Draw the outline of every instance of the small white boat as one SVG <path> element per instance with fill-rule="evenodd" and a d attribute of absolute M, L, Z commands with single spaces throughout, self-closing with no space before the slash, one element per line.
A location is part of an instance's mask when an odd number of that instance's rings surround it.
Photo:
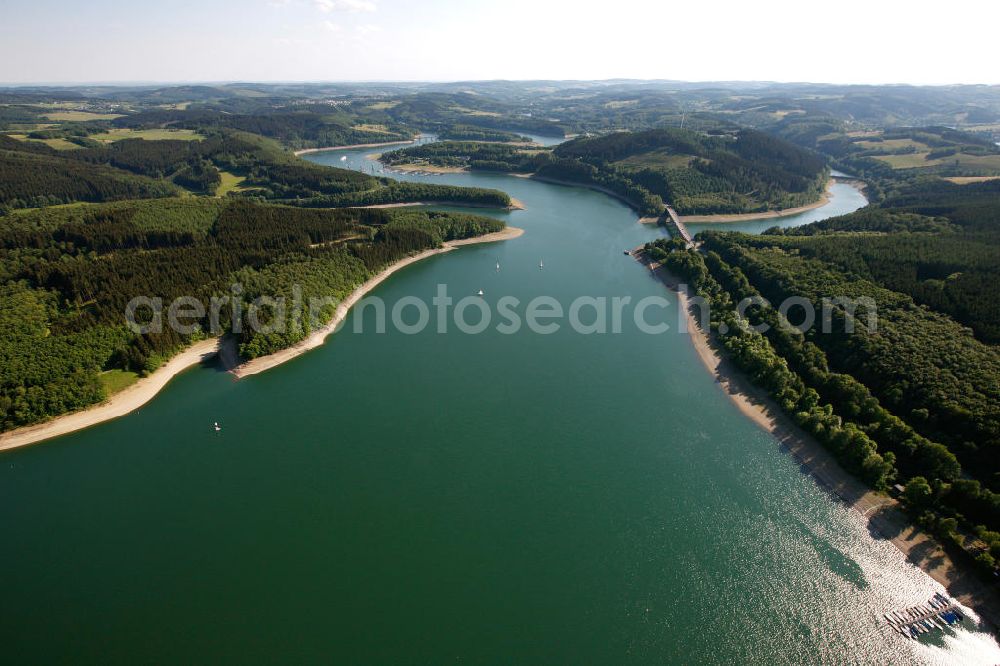
<path fill-rule="evenodd" d="M 221 431 L 221 426 L 217 423 L 219 422 L 215 422 L 213 425 L 214 429 L 216 432 Z"/>
<path fill-rule="evenodd" d="M 484 295 L 484 291 L 481 289 L 480 289 L 477 294 L 477 295 L 481 297 Z"/>
<path fill-rule="evenodd" d="M 339 160 L 343 162 L 348 160 L 347 156 L 342 156 Z"/>
<path fill-rule="evenodd" d="M 544 264 L 543 261 L 540 261 L 539 264 L 539 268 L 542 269 L 544 268 Z"/>
<path fill-rule="evenodd" d="M 499 259 L 496 264 L 496 271 L 499 272 L 501 267 L 500 268 L 500 264 Z"/>

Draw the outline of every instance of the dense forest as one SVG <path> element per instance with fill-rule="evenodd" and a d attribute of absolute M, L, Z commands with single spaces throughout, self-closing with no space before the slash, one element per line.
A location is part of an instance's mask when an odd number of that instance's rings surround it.
<path fill-rule="evenodd" d="M 232 285 L 238 284 L 242 331 L 234 332 L 243 358 L 268 354 L 297 342 L 332 315 L 333 305 L 327 305 L 314 322 L 287 309 L 285 324 L 268 333 L 248 326 L 252 301 L 259 296 L 294 296 L 293 287 L 306 304 L 312 296 L 341 298 L 381 268 L 413 252 L 438 246 L 443 241 L 501 230 L 503 223 L 494 219 L 464 214 L 368 209 L 315 210 L 209 198 L 167 199 L 37 210 L 5 216 L 0 233 L 0 327 L 6 333 L 0 340 L 0 429 L 6 430 L 99 402 L 105 395 L 100 374 L 111 369 L 147 374 L 189 342 L 210 334 L 211 312 L 190 320 L 191 332 L 182 334 L 170 328 L 139 335 L 125 325 L 124 312 L 133 296 L 160 298 L 167 305 L 179 296 L 191 296 L 204 303 L 233 294 Z M 233 302 L 228 302 L 219 311 L 223 330 L 233 332 Z"/>
<path fill-rule="evenodd" d="M 81 201 L 99 202 L 125 199 L 173 196 L 180 192 L 171 184 L 136 175 L 108 166 L 90 166 L 65 157 L 45 145 L 24 147 L 23 143 L 0 135 L 0 213 L 9 208 L 37 207 Z"/>

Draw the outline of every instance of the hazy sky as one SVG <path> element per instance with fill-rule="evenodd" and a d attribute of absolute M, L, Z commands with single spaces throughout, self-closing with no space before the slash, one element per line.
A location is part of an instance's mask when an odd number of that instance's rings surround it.
<path fill-rule="evenodd" d="M 764 0 L 760 1 L 516 0 L 210 0 L 132 1 L 4 0 L 0 6 L 0 82 L 404 80 L 660 78 L 690 80 L 762 80 L 852 83 L 1000 83 L 997 32 L 1000 28 L 1000 1 L 942 2 L 863 0 Z"/>

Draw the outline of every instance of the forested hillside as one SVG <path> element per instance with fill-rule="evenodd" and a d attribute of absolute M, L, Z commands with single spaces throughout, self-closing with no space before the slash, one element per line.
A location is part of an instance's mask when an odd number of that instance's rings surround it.
<path fill-rule="evenodd" d="M 514 145 L 461 141 L 447 141 L 389 151 L 380 159 L 388 165 L 410 164 L 533 173 L 539 176 L 608 188 L 628 201 L 644 214 L 658 215 L 666 201 L 683 214 L 746 213 L 801 206 L 819 199 L 828 175 L 824 158 L 784 141 L 747 128 L 730 134 L 713 135 L 680 129 L 661 129 L 638 132 L 617 132 L 596 137 L 574 139 L 549 150 Z"/>
<path fill-rule="evenodd" d="M 82 201 L 97 202 L 136 198 L 166 197 L 178 194 L 179 190 L 171 184 L 136 175 L 108 166 L 90 166 L 62 156 L 47 146 L 31 146 L 31 150 L 24 150 L 20 142 L 0 136 L 0 213 L 9 208 L 36 207 Z"/>
<path fill-rule="evenodd" d="M 57 150 L 43 144 L 0 137 L 0 210 L 84 201 L 91 202 L 170 196 L 186 191 L 194 194 L 216 195 L 225 172 L 240 181 L 228 196 L 278 201 L 292 205 L 323 206 L 352 206 L 421 201 L 464 201 L 472 204 L 502 207 L 510 206 L 509 196 L 501 192 L 435 185 L 398 184 L 395 180 L 370 176 L 356 171 L 320 166 L 296 157 L 266 137 L 233 130 L 201 130 L 206 133 L 197 140 L 128 138 L 69 150 Z"/>
<path fill-rule="evenodd" d="M 147 374 L 188 342 L 210 334 L 210 312 L 187 321 L 195 330 L 184 335 L 166 326 L 162 332 L 137 335 L 125 325 L 126 306 L 135 295 L 162 299 L 166 306 L 178 296 L 191 296 L 207 304 L 213 296 L 233 296 L 232 284 L 237 284 L 243 330 L 236 334 L 242 356 L 250 359 L 291 345 L 305 337 L 312 326 L 332 317 L 333 305 L 326 305 L 315 323 L 295 316 L 289 307 L 283 329 L 272 332 L 255 331 L 247 319 L 256 296 L 293 297 L 293 285 L 307 304 L 311 296 L 342 298 L 379 269 L 411 253 L 438 246 L 443 241 L 501 230 L 503 223 L 491 218 L 448 213 L 372 210 L 314 210 L 208 198 L 166 199 L 49 209 L 6 215 L 0 228 L 0 330 L 6 331 L 0 342 L 0 430 L 14 428 L 95 403 L 107 395 L 100 378 L 107 370 Z M 223 305 L 219 320 L 226 331 L 233 331 L 233 302 Z"/>
<path fill-rule="evenodd" d="M 825 185 L 827 173 L 825 161 L 820 157 L 779 139 L 748 129 L 717 136 L 677 129 L 664 129 L 632 133 L 618 133 L 592 138 L 578 139 L 559 146 L 554 151 L 555 157 L 575 159 L 607 172 L 617 173 L 671 204 L 680 214 L 745 213 L 793 207 L 810 203 L 818 199 Z"/>
<path fill-rule="evenodd" d="M 272 138 L 294 149 L 404 140 L 412 138 L 412 130 L 393 122 L 382 124 L 366 124 L 354 115 L 335 108 L 293 107 L 292 108 L 264 109 L 256 113 L 220 113 L 213 110 L 149 110 L 115 119 L 110 123 L 115 127 L 141 129 L 147 128 L 170 127 L 200 130 L 225 129 L 235 130 Z"/>

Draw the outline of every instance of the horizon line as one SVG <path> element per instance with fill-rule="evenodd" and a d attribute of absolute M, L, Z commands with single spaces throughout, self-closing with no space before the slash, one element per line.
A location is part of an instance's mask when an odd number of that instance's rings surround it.
<path fill-rule="evenodd" d="M 816 81 L 784 81 L 769 79 L 709 79 L 703 80 L 685 79 L 611 77 L 601 79 L 553 78 L 518 79 L 514 78 L 456 79 L 248 79 L 96 80 L 64 81 L 37 81 L 23 82 L 0 81 L 0 89 L 30 87 L 45 88 L 99 86 L 110 87 L 140 87 L 197 85 L 205 86 L 262 85 L 359 85 L 363 84 L 382 85 L 419 85 L 507 83 L 527 84 L 532 83 L 585 83 L 608 84 L 613 83 L 711 85 L 774 85 L 797 86 L 864 87 L 906 87 L 929 88 L 962 87 L 1000 87 L 1000 83 L 913 83 L 909 82 L 853 83 L 840 83 Z"/>

